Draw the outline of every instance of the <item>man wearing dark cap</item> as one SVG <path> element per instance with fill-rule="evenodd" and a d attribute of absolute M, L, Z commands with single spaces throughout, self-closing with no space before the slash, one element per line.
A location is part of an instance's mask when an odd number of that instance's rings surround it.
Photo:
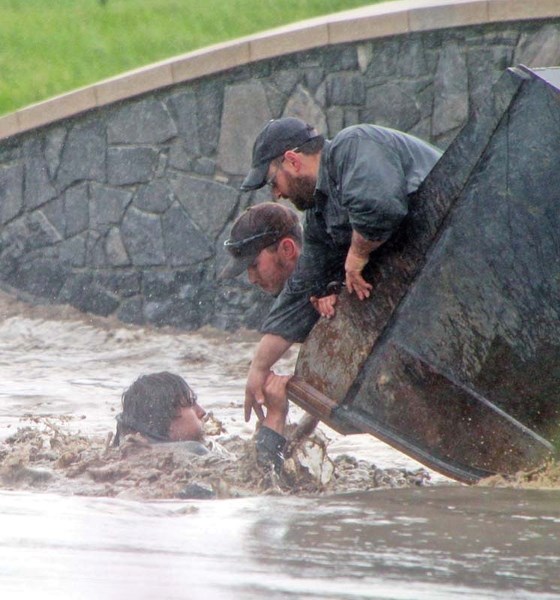
<path fill-rule="evenodd" d="M 220 274 L 220 279 L 232 278 L 246 271 L 250 282 L 260 287 L 267 293 L 278 295 L 289 277 L 295 269 L 302 247 L 303 232 L 298 215 L 292 209 L 277 203 L 265 202 L 248 208 L 235 222 L 225 246 L 231 256 L 229 262 Z"/>
<path fill-rule="evenodd" d="M 245 191 L 255 190 L 269 184 L 275 198 L 288 198 L 304 215 L 304 247 L 296 268 L 274 304 L 261 329 L 264 334 L 252 362 L 246 387 L 245 416 L 248 421 L 253 408 L 262 419 L 263 385 L 271 367 L 293 343 L 304 341 L 320 314 L 327 317 L 334 316 L 334 301 L 328 296 L 329 302 L 311 303 L 310 297 L 326 297 L 328 284 L 333 281 L 344 281 L 349 293 L 355 293 L 361 301 L 369 297 L 372 286 L 362 276 L 362 271 L 369 260 L 369 255 L 391 237 L 407 214 L 410 198 L 441 156 L 437 148 L 413 136 L 391 129 L 368 124 L 355 125 L 342 130 L 331 140 L 326 140 L 311 126 L 297 118 L 283 118 L 268 122 L 257 137 L 253 148 L 252 167 L 240 188 Z"/>

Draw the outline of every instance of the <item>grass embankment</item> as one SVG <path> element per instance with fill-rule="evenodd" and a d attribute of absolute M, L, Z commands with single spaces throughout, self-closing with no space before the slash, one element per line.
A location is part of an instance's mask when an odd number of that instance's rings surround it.
<path fill-rule="evenodd" d="M 210 45 L 301 20 L 379 2 L 379 0 L 59 0 L 1 0 L 0 17 L 0 115 L 48 98 L 95 82 L 141 66 Z"/>

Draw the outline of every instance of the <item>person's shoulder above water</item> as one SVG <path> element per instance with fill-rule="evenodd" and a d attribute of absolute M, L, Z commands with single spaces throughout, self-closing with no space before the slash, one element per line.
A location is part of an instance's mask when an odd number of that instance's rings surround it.
<path fill-rule="evenodd" d="M 160 372 L 141 376 L 122 394 L 122 411 L 117 417 L 117 431 L 115 436 L 114 445 L 118 446 L 130 439 L 129 435 L 140 436 L 141 443 L 148 444 L 156 451 L 161 450 L 193 456 L 203 456 L 210 453 L 217 455 L 225 455 L 230 453 L 214 440 L 207 442 L 204 437 L 204 419 L 208 418 L 205 411 L 198 403 L 197 396 L 181 376 L 167 372 Z M 262 425 L 255 437 L 257 460 L 260 467 L 270 466 L 278 472 L 283 464 L 283 451 L 286 441 L 283 435 L 287 413 L 288 404 L 286 390 L 288 378 L 271 373 L 268 379 L 266 389 L 267 395 L 265 404 L 266 412 Z"/>
<path fill-rule="evenodd" d="M 180 451 L 186 454 L 198 456 L 205 456 L 212 452 L 213 449 L 204 443 L 196 441 L 186 440 L 188 441 L 183 441 L 159 443 L 154 444 L 154 446 L 165 444 L 165 448 L 168 449 Z"/>

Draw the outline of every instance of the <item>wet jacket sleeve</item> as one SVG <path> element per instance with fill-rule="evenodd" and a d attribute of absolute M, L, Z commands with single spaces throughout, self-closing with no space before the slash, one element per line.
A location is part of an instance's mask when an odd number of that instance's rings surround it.
<path fill-rule="evenodd" d="M 282 293 L 273 305 L 260 329 L 261 333 L 268 334 L 277 335 L 292 343 L 299 343 L 303 342 L 319 318 L 318 314 L 309 300 L 310 294 L 294 294 L 287 292 L 285 288 Z"/>
<path fill-rule="evenodd" d="M 283 452 L 286 444 L 286 438 L 273 430 L 265 426 L 261 426 L 257 432 L 255 437 L 257 462 L 262 468 L 266 469 L 272 467 L 278 474 L 282 467 L 284 460 Z"/>
<path fill-rule="evenodd" d="M 408 196 L 405 175 L 400 157 L 395 149 L 369 137 L 352 136 L 343 139 L 332 147 L 329 170 L 336 181 L 341 192 L 340 199 L 341 205 L 348 210 L 351 227 L 367 239 L 373 241 L 385 241 L 392 235 L 408 212 Z"/>

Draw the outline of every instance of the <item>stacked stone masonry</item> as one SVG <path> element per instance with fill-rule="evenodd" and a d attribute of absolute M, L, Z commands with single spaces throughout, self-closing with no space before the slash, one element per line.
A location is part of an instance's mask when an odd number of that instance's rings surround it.
<path fill-rule="evenodd" d="M 207 324 L 221 328 L 257 327 L 271 300 L 242 279 L 220 284 L 216 276 L 226 259 L 222 246 L 233 220 L 247 205 L 269 199 L 266 193 L 241 194 L 238 187 L 249 166 L 252 142 L 265 120 L 287 115 L 300 116 L 329 136 L 352 123 L 371 122 L 404 130 L 446 148 L 466 121 L 469 113 L 490 95 L 493 84 L 507 67 L 521 64 L 533 67 L 560 65 L 560 19 L 480 25 L 417 33 L 313 49 L 257 62 L 159 90 L 78 115 L 0 142 L 0 284 L 35 302 L 68 303 L 84 311 L 102 315 L 115 315 L 124 322 L 175 326 L 191 330 Z"/>

